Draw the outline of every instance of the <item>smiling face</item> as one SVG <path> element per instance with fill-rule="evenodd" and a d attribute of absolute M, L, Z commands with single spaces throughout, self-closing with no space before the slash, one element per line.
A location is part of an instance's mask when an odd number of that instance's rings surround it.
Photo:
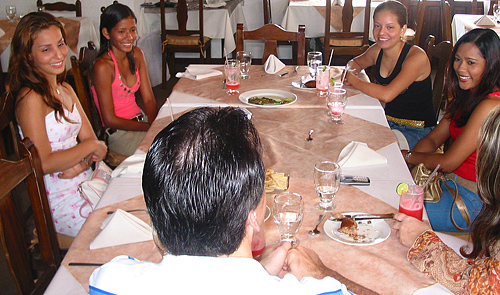
<path fill-rule="evenodd" d="M 55 26 L 50 26 L 49 28 L 38 32 L 34 37 L 30 55 L 34 65 L 46 75 L 58 75 L 64 72 L 65 68 L 66 59 L 68 51 L 65 41 L 62 36 L 61 30 Z"/>
<path fill-rule="evenodd" d="M 103 34 L 110 42 L 112 48 L 125 52 L 130 52 L 133 48 L 133 46 L 137 38 L 137 29 L 135 19 L 131 16 L 123 19 L 119 22 L 109 31 L 105 28 L 103 28 Z"/>
<path fill-rule="evenodd" d="M 486 68 L 486 62 L 477 46 L 473 43 L 463 43 L 457 50 L 455 55 L 453 67 L 458 78 L 459 83 L 459 87 L 464 90 L 470 90 L 475 88 L 480 82 L 484 72 Z"/>
<path fill-rule="evenodd" d="M 388 10 L 382 10 L 377 13 L 374 17 L 373 34 L 377 44 L 383 49 L 390 48 L 394 46 L 400 42 L 406 31 L 407 26 L 405 24 L 402 28 L 399 23 L 397 15 Z"/>

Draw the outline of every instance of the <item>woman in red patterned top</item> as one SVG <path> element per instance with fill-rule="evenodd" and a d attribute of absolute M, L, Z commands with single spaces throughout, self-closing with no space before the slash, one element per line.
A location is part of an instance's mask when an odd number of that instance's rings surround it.
<path fill-rule="evenodd" d="M 429 169 L 433 169 L 441 163 L 441 171 L 447 173 L 449 178 L 454 179 L 457 183 L 458 191 L 466 206 L 472 221 L 476 218 L 483 204 L 477 194 L 476 177 L 476 151 L 480 126 L 488 114 L 495 106 L 500 105 L 500 40 L 497 34 L 491 29 L 474 29 L 460 38 L 454 48 L 449 68 L 449 77 L 453 98 L 449 103 L 444 116 L 436 127 L 425 137 L 416 144 L 413 151 L 402 151 L 403 155 L 410 166 L 422 163 Z M 450 213 L 453 203 L 453 197 L 443 184 L 443 193 L 438 203 L 424 203 L 433 229 L 444 231 L 456 231 L 455 225 L 451 223 Z M 458 227 L 467 229 L 468 225 L 455 205 L 453 217 Z M 451 144 L 444 154 L 434 152 L 450 138 Z M 455 186 L 448 181 L 450 188 Z"/>
<path fill-rule="evenodd" d="M 436 234 L 432 231 L 428 222 L 419 220 L 401 213 L 396 214 L 393 226 L 402 244 L 410 247 L 407 257 L 419 270 L 433 276 L 437 281 L 457 294 L 500 294 L 500 164 L 500 107 L 496 107 L 490 114 L 482 126 L 480 131 L 477 161 L 477 182 L 480 199 L 485 204 L 473 223 L 471 231 L 472 249 L 464 246 L 459 251 L 464 257 L 460 256 L 452 249 L 442 242 Z"/>

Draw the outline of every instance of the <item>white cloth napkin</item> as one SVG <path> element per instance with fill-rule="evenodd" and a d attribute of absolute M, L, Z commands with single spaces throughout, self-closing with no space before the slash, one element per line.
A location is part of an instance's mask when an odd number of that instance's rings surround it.
<path fill-rule="evenodd" d="M 119 209 L 114 212 L 114 213 L 104 220 L 101 227 L 102 231 L 98 235 L 90 244 L 90 249 L 96 249 L 113 246 L 134 243 L 152 240 L 152 228 L 143 221 L 129 213 Z"/>
<path fill-rule="evenodd" d="M 184 77 L 189 78 L 195 80 L 199 80 L 211 77 L 218 76 L 224 74 L 220 71 L 212 68 L 201 65 L 189 65 L 184 73 L 177 73 L 176 76 L 178 78 Z"/>
<path fill-rule="evenodd" d="M 142 177 L 142 173 L 144 165 L 146 154 L 142 151 L 139 150 L 131 156 L 127 158 L 114 169 L 111 175 L 113 178 L 120 177 L 132 177 L 136 178 L 138 177 Z"/>
<path fill-rule="evenodd" d="M 495 22 L 487 15 L 483 15 L 483 16 L 474 22 L 477 26 L 486 27 L 495 27 Z"/>
<path fill-rule="evenodd" d="M 310 81 L 315 81 L 315 80 L 309 73 L 308 75 L 302 76 L 301 77 L 301 82 L 304 84 Z"/>
<path fill-rule="evenodd" d="M 0 27 L 0 38 L 4 36 L 5 34 L 5 33 Z"/>
<path fill-rule="evenodd" d="M 356 167 L 369 166 L 387 164 L 387 158 L 375 151 L 369 148 L 366 143 L 353 141 L 347 145 L 341 152 L 338 159 L 338 163 L 342 168 Z"/>
<path fill-rule="evenodd" d="M 266 61 L 264 65 L 265 72 L 269 74 L 274 74 L 278 72 L 284 68 L 285 66 L 285 64 L 278 59 L 275 55 L 271 54 Z"/>

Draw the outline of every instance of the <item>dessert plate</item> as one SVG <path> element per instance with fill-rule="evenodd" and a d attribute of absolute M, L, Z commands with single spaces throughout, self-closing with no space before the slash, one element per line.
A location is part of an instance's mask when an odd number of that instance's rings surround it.
<path fill-rule="evenodd" d="M 324 224 L 324 230 L 327 235 L 331 238 L 341 243 L 352 245 L 374 245 L 380 243 L 384 241 L 389 237 L 391 233 L 391 229 L 388 223 L 383 220 L 367 220 L 357 221 L 358 227 L 358 234 L 360 237 L 356 239 L 344 233 L 337 232 L 341 225 L 341 221 L 335 221 L 327 220 Z M 349 212 L 348 214 L 365 214 L 360 212 Z"/>

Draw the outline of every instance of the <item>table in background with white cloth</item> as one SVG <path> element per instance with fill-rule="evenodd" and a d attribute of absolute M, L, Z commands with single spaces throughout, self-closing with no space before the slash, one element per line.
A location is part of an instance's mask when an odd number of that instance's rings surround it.
<path fill-rule="evenodd" d="M 63 17 L 73 20 L 80 21 L 80 29 L 78 37 L 77 52 L 73 52 L 68 46 L 68 53 L 66 65 L 66 69 L 68 70 L 71 68 L 71 64 L 70 57 L 74 55 L 78 57 L 79 55 L 79 49 L 82 47 L 87 46 L 88 41 L 93 41 L 98 48 L 100 44 L 96 30 L 91 18 L 87 17 L 73 17 L 65 15 Z M 9 60 L 11 52 L 11 48 L 9 45 L 5 50 L 0 56 L 2 68 L 3 72 L 7 72 Z"/>
<path fill-rule="evenodd" d="M 484 15 L 462 14 L 455 14 L 452 21 L 452 37 L 453 45 L 466 33 L 471 30 L 475 28 L 481 28 L 474 23 Z M 497 32 L 500 37 L 500 24 L 496 23 L 494 27 L 480 27 L 482 28 L 489 28 Z M 492 19 L 493 19 L 493 16 L 487 16 Z"/>

